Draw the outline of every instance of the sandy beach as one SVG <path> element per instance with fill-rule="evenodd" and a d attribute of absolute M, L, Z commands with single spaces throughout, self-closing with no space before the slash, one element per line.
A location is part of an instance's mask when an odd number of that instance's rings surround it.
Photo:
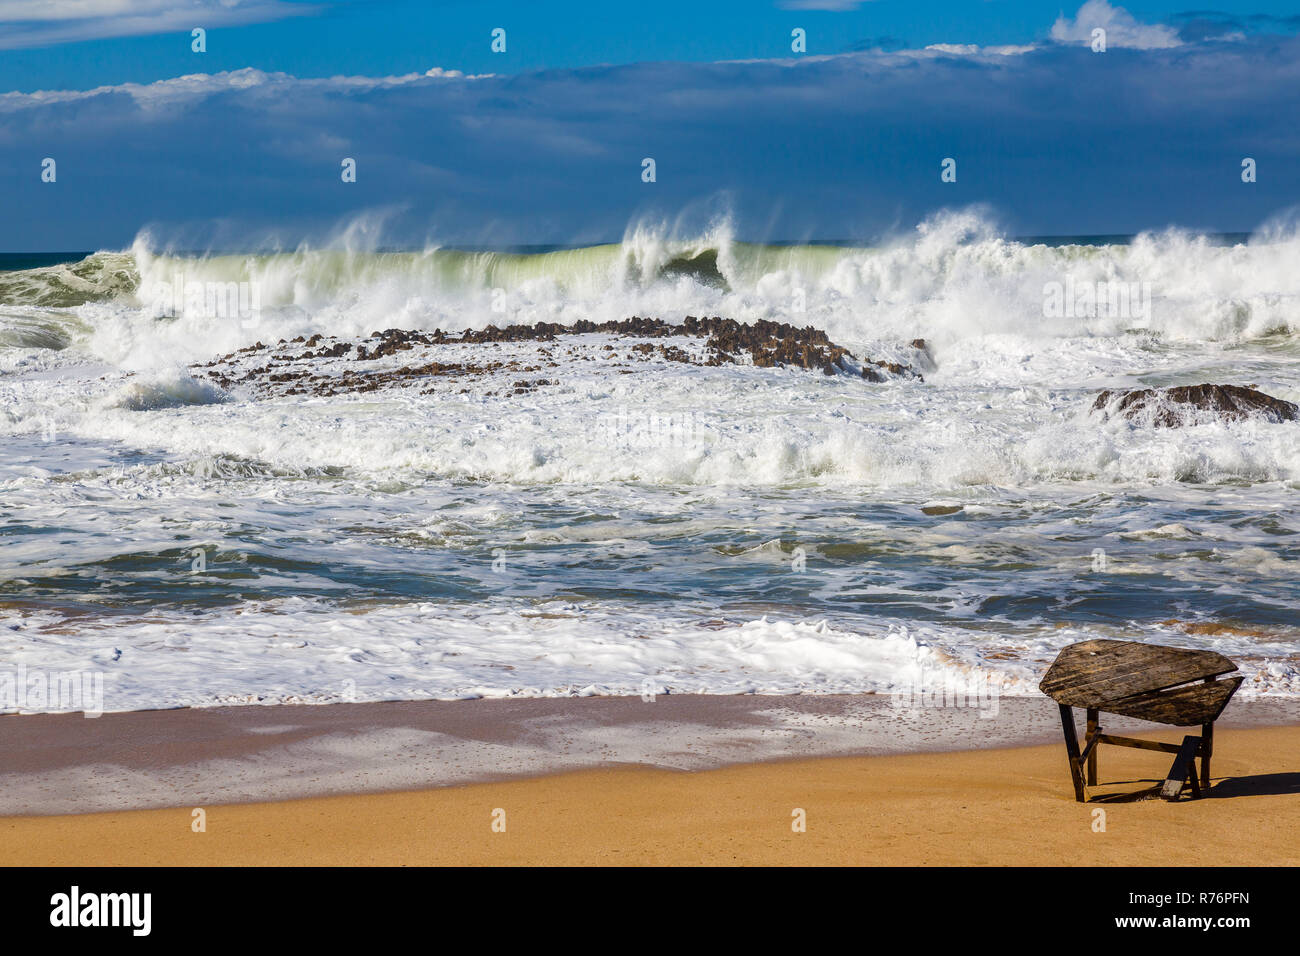
<path fill-rule="evenodd" d="M 908 866 L 912 871 L 756 893 L 788 924 L 813 911 L 925 941 L 1095 939 L 1100 930 L 1268 931 L 1291 922 L 1271 868 L 1300 865 L 1300 19 L 1285 3 L 1072 0 L 1069 4 L 788 0 L 746 4 L 440 3 L 324 0 L 0 0 L 0 854 L 5 930 L 151 936 L 175 945 L 340 946 L 348 931 L 368 941 L 439 928 L 567 926 L 598 938 L 630 930 L 609 878 L 587 894 L 558 879 L 550 899 L 523 866 Z M 378 867 L 520 867 L 521 891 L 457 879 L 456 894 Z M 637 911 L 656 930 L 685 891 Z"/>
<path fill-rule="evenodd" d="M 1285 719 L 1291 704 L 1251 702 L 1219 726 L 1210 798 L 1176 803 L 1134 798 L 1160 781 L 1167 769 L 1164 755 L 1111 748 L 1101 750 L 1101 781 L 1084 806 L 1072 800 L 1063 747 L 1048 734 L 1051 707 L 1032 700 L 1007 701 L 983 733 L 973 712 L 935 711 L 913 719 L 935 752 L 891 753 L 886 735 L 907 742 L 888 703 L 858 698 L 737 698 L 661 700 L 650 723 L 636 700 L 495 701 L 310 708 L 242 708 L 107 715 L 95 722 L 67 716 L 4 718 L 4 817 L 0 819 L 0 858 L 14 865 L 514 865 L 518 864 L 1007 865 L 1296 865 L 1300 846 L 1285 836 L 1300 829 L 1300 726 L 1251 726 L 1252 721 Z M 392 790 L 417 778 L 376 774 L 339 740 L 398 741 L 415 760 L 414 724 L 444 731 L 426 742 L 433 759 L 422 787 Z M 262 772 L 246 778 L 243 792 L 263 799 L 234 799 L 216 783 L 234 767 Z M 496 758 L 450 782 L 449 753 L 469 767 L 473 751 Z M 48 796 L 39 808 L 12 785 L 25 780 Z M 816 714 L 827 731 L 820 735 L 789 733 Z M 156 809 L 66 813 L 58 809 L 134 805 Z M 154 747 L 145 728 L 169 731 L 171 750 Z M 1002 746 L 1014 728 L 1042 744 Z M 107 754 L 91 735 L 114 736 L 120 750 Z M 1181 732 L 1148 727 L 1152 739 L 1175 740 Z M 526 758 L 534 746 L 552 755 L 546 762 Z M 856 755 L 841 732 L 856 727 Z M 952 749 L 990 741 L 1000 745 L 973 750 Z M 18 747 L 27 755 L 26 768 L 16 771 Z M 32 750 L 33 734 L 49 745 Z M 377 761 L 393 764 L 380 746 Z"/>

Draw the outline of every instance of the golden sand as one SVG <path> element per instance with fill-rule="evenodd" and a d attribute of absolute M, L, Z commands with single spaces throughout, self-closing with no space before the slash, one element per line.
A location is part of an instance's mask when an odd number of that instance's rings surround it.
<path fill-rule="evenodd" d="M 413 792 L 366 794 L 203 808 L 206 831 L 195 832 L 194 808 L 0 819 L 0 859 L 9 864 L 57 865 L 706 864 L 1087 865 L 1300 865 L 1300 727 L 1218 731 L 1211 797 L 1172 804 L 1156 799 L 1075 803 L 1062 746 L 751 764 L 698 773 L 623 767 Z M 1158 783 L 1169 762 L 1163 754 L 1103 747 L 1100 786 L 1090 791 L 1092 798 L 1131 794 Z"/>

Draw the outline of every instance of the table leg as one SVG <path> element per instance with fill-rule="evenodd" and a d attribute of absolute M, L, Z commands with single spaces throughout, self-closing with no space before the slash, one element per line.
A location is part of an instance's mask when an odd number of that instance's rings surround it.
<path fill-rule="evenodd" d="M 1208 791 L 1210 784 L 1210 767 L 1213 748 L 1213 723 L 1203 724 L 1202 730 L 1201 757 L 1201 789 Z"/>
<path fill-rule="evenodd" d="M 1090 741 L 1099 732 L 1099 710 L 1090 707 L 1087 711 L 1087 728 L 1084 742 Z M 1097 747 L 1093 747 L 1089 752 L 1087 760 L 1087 784 L 1094 787 L 1098 782 L 1097 760 Z"/>
<path fill-rule="evenodd" d="M 1077 802 L 1085 802 L 1084 783 L 1076 728 L 1074 722 L 1072 708 L 1067 705 L 1059 705 L 1073 785 Z"/>

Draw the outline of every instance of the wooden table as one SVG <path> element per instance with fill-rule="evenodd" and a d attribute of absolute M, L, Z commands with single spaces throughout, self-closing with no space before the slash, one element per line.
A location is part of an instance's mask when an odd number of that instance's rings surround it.
<path fill-rule="evenodd" d="M 1210 761 L 1213 750 L 1213 724 L 1244 679 L 1240 676 L 1217 679 L 1237 670 L 1237 665 L 1219 653 L 1116 640 L 1095 640 L 1073 644 L 1063 649 L 1040 682 L 1040 689 L 1059 704 L 1076 801 L 1085 802 L 1085 764 L 1087 786 L 1097 784 L 1097 746 L 1104 744 L 1166 752 L 1176 755 L 1160 796 L 1176 801 L 1189 781 L 1194 798 L 1210 787 Z M 1103 712 L 1177 726 L 1201 725 L 1201 736 L 1186 735 L 1180 745 L 1104 734 L 1098 716 Z M 1086 708 L 1087 728 L 1082 752 L 1079 745 L 1072 707 Z M 1195 762 L 1200 757 L 1200 778 L 1198 783 Z"/>

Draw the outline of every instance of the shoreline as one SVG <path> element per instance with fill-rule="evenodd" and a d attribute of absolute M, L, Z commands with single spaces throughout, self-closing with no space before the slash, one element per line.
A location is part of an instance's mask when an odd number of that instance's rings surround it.
<path fill-rule="evenodd" d="M 649 700 L 633 697 L 531 698 L 222 707 L 107 713 L 91 720 L 79 714 L 4 715 L 0 726 L 0 817 L 69 815 L 186 806 L 212 806 L 418 791 L 545 778 L 563 774 L 623 767 L 663 771 L 707 772 L 735 766 L 769 765 L 806 760 L 981 752 L 1046 745 L 1063 751 L 1057 707 L 1047 698 L 1003 698 L 986 707 L 901 708 L 887 695 L 665 695 Z M 1259 728 L 1300 731 L 1300 698 L 1253 698 L 1234 701 L 1216 727 L 1223 730 Z M 1109 717 L 1103 722 L 1108 731 L 1139 734 L 1186 733 L 1132 719 Z"/>
<path fill-rule="evenodd" d="M 623 766 L 408 791 L 350 794 L 266 802 L 73 815 L 0 817 L 0 858 L 15 866 L 225 865 L 669 865 L 1292 866 L 1300 864 L 1300 845 L 1277 836 L 1300 828 L 1300 726 L 1227 729 L 1217 732 L 1214 784 L 1204 800 L 1134 799 L 1159 782 L 1167 768 L 1165 756 L 1110 747 L 1101 752 L 1101 785 L 1090 789 L 1091 803 L 1074 802 L 1061 745 L 740 763 L 699 771 Z M 1174 740 L 1182 731 L 1165 731 L 1152 737 Z"/>

